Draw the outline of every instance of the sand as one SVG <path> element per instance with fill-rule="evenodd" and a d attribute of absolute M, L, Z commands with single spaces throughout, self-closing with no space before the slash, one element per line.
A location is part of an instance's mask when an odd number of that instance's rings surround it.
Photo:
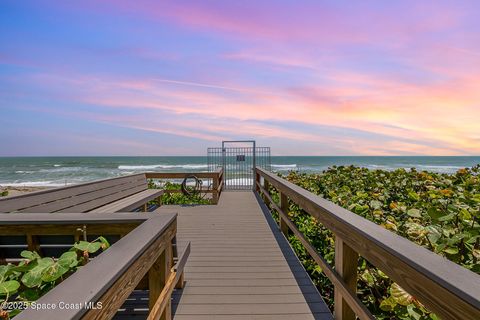
<path fill-rule="evenodd" d="M 49 187 L 38 187 L 40 186 L 30 187 L 26 186 L 24 187 L 20 187 L 14 186 L 16 187 L 8 186 L 0 186 L 0 194 L 5 191 L 8 191 L 8 196 L 14 196 L 29 193 L 47 189 L 51 188 Z"/>

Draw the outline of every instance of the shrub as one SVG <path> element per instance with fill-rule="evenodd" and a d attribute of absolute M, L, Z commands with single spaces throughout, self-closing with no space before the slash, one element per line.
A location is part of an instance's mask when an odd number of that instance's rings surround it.
<path fill-rule="evenodd" d="M 311 174 L 291 172 L 284 178 L 347 209 L 456 263 L 480 275 L 480 175 L 480 165 L 469 169 L 462 169 L 454 174 L 446 174 L 400 169 L 392 171 L 378 170 L 370 170 L 353 166 L 332 167 L 320 174 Z M 378 319 L 437 319 L 423 305 L 366 260 L 361 258 L 358 265 L 359 282 L 357 292 L 363 302 Z M 296 205 L 290 202 L 288 215 L 292 220 L 332 266 L 334 261 L 334 236 L 330 231 Z M 289 239 L 294 249 L 328 304 L 333 309 L 333 286 L 306 252 L 298 240 L 293 235 Z M 271 188 L 274 198 L 279 199 L 275 190 Z"/>
<path fill-rule="evenodd" d="M 106 250 L 109 246 L 108 242 L 104 237 L 100 237 L 91 242 L 83 241 L 75 243 L 73 247 L 68 251 L 64 253 L 57 259 L 49 257 L 41 257 L 37 252 L 25 250 L 21 252 L 22 261 L 16 265 L 10 263 L 6 265 L 0 265 L 0 305 L 12 298 L 18 301 L 26 301 L 30 302 L 35 301 L 45 294 L 77 270 L 88 262 L 90 254 L 96 253 L 99 249 Z M 22 311 L 20 310 L 13 310 L 8 312 L 0 310 L 0 318 L 9 319 Z"/>

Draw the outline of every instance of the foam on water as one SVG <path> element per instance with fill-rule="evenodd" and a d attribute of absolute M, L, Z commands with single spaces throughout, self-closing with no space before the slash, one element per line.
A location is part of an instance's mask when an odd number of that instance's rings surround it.
<path fill-rule="evenodd" d="M 297 168 L 297 164 L 271 164 L 272 169 L 278 169 L 280 170 L 285 169 L 292 170 L 290 169 L 295 169 Z"/>
<path fill-rule="evenodd" d="M 193 169 L 207 169 L 209 165 L 199 164 L 193 164 L 177 165 L 173 165 L 157 164 L 155 165 L 120 165 L 119 164 L 118 169 L 123 170 L 142 170 L 163 169 L 172 169 L 176 168 Z"/>
<path fill-rule="evenodd" d="M 25 181 L 23 182 L 11 182 L 3 184 L 3 185 L 13 187 L 61 187 L 63 186 L 75 184 L 76 183 L 71 182 L 51 181 Z"/>

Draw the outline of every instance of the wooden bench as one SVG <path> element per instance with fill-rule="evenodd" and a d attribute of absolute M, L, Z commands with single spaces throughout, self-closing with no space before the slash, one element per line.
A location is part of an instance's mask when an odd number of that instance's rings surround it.
<path fill-rule="evenodd" d="M 17 196 L 13 196 L 0 199 L 0 212 L 6 213 L 17 212 L 42 213 L 65 212 L 94 212 L 98 213 L 127 211 L 131 211 L 140 208 L 147 212 L 147 204 L 149 201 L 156 200 L 160 203 L 160 198 L 163 194 L 163 190 L 153 189 L 148 189 L 148 185 L 145 174 L 137 174 L 122 177 L 97 181 L 71 186 L 46 190 Z"/>

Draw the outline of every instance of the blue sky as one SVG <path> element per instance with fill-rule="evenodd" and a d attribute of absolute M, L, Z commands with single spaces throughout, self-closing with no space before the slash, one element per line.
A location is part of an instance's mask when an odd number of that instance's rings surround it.
<path fill-rule="evenodd" d="M 239 2 L 213 1 L 1 1 L 0 8 L 0 132 L 2 138 L 0 156 L 31 155 L 203 155 L 208 146 L 218 146 L 221 140 L 256 139 L 260 145 L 271 146 L 276 155 L 480 155 L 480 89 L 480 23 L 476 15 L 480 9 L 477 1 L 304 1 L 245 1 Z"/>

